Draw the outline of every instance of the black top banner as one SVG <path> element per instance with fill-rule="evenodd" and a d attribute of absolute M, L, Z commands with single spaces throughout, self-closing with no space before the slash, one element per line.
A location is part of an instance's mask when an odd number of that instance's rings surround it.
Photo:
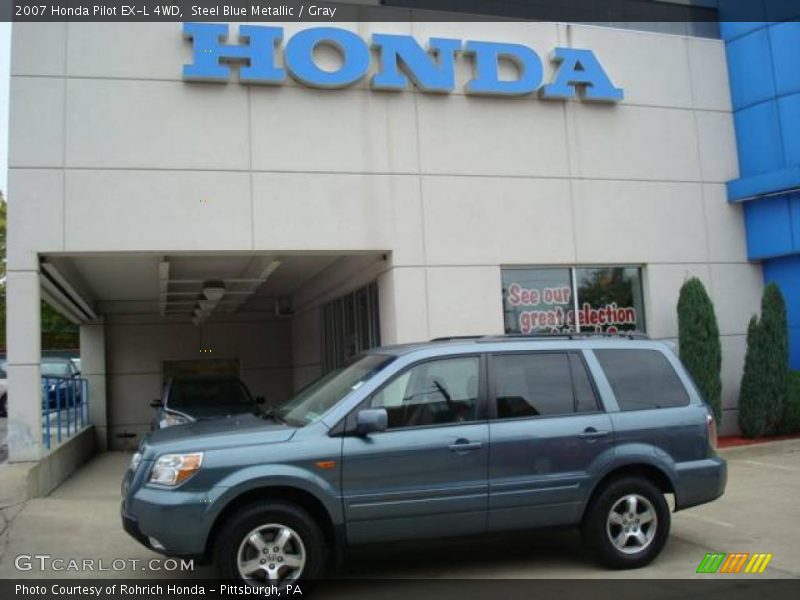
<path fill-rule="evenodd" d="M 769 21 L 796 18 L 797 0 L 351 0 L 347 2 L 323 2 L 252 0 L 1 0 L 0 5 L 0 21 L 112 21 L 116 22 L 225 21 L 371 22 L 408 21 L 491 21 L 514 20 L 602 23 L 754 21 Z"/>

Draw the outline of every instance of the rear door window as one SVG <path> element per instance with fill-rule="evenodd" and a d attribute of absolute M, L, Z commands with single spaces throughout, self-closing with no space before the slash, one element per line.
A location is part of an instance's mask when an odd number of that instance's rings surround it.
<path fill-rule="evenodd" d="M 684 406 L 689 404 L 689 395 L 669 360 L 660 351 L 644 349 L 605 349 L 593 351 L 600 363 L 612 388 L 621 411 L 627 411 Z"/>
<path fill-rule="evenodd" d="M 498 419 L 574 414 L 578 412 L 594 412 L 598 410 L 596 399 L 583 362 L 578 355 L 573 353 L 539 352 L 529 353 L 498 354 L 493 356 L 492 363 Z"/>

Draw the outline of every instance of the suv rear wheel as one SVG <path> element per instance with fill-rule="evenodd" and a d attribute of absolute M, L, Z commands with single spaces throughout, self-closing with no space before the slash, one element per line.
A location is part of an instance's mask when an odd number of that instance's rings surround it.
<path fill-rule="evenodd" d="M 642 567 L 651 562 L 662 550 L 668 536 L 670 527 L 670 511 L 661 489 L 645 478 L 627 477 L 611 481 L 601 490 L 588 508 L 582 529 L 585 541 L 600 561 L 607 566 L 621 569 Z"/>
<path fill-rule="evenodd" d="M 250 505 L 230 517 L 223 525 L 214 548 L 214 561 L 221 577 L 259 585 L 283 585 L 317 578 L 322 575 L 326 561 L 326 546 L 323 533 L 313 518 L 301 507 L 281 502 Z"/>

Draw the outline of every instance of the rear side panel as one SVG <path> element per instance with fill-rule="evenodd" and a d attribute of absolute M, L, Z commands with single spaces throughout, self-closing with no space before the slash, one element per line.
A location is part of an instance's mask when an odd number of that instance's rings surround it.
<path fill-rule="evenodd" d="M 612 422 L 615 442 L 615 467 L 633 464 L 643 464 L 657 467 L 668 478 L 675 492 L 676 510 L 711 501 L 724 493 L 727 475 L 725 461 L 717 456 L 709 443 L 706 419 L 708 411 L 690 378 L 675 355 L 667 350 L 661 350 L 662 354 L 673 368 L 688 396 L 688 405 L 681 406 L 635 410 L 624 410 L 625 406 L 615 395 L 613 382 L 607 375 L 594 352 L 588 352 L 587 362 L 592 366 L 597 385 L 601 391 Z"/>

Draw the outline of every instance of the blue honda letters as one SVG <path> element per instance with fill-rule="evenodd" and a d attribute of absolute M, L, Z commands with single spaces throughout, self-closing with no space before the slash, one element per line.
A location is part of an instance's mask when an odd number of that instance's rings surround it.
<path fill-rule="evenodd" d="M 378 68 L 369 85 L 376 90 L 406 90 L 409 81 L 423 92 L 448 93 L 455 89 L 455 60 L 459 52 L 473 61 L 473 78 L 466 84 L 465 93 L 498 96 L 521 95 L 538 92 L 543 99 L 565 100 L 579 95 L 586 101 L 617 102 L 623 100 L 624 90 L 615 87 L 591 50 L 557 47 L 550 58 L 558 66 L 552 83 L 544 84 L 544 70 L 541 58 L 532 48 L 518 44 L 431 38 L 425 49 L 411 35 L 373 34 L 371 40 L 378 57 Z M 193 41 L 193 63 L 183 67 L 184 80 L 222 82 L 229 80 L 231 62 L 241 62 L 240 79 L 243 83 L 280 85 L 285 81 L 287 72 L 304 85 L 323 88 L 343 88 L 353 85 L 367 75 L 372 57 L 371 47 L 360 37 L 346 28 L 318 27 L 301 30 L 286 41 L 283 51 L 283 68 L 276 65 L 276 56 L 284 36 L 282 27 L 239 25 L 240 44 L 226 44 L 221 41 L 228 36 L 228 25 L 209 23 L 183 23 L 184 36 Z M 341 55 L 341 65 L 335 70 L 324 69 L 316 63 L 314 53 L 318 46 L 334 47 Z M 515 64 L 517 72 L 516 78 L 500 77 L 501 61 Z"/>

